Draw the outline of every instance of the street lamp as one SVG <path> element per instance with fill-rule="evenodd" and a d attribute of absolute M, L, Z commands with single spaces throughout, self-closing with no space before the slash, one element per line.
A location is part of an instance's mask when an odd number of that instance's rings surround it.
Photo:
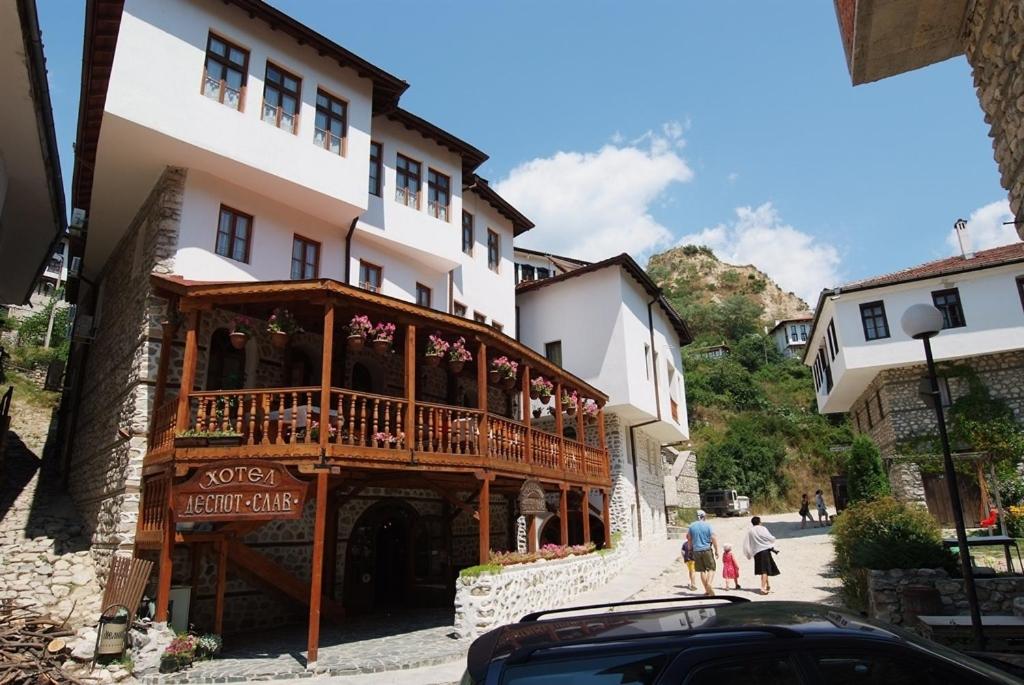
<path fill-rule="evenodd" d="M 922 340 L 925 351 L 930 394 L 936 415 L 943 453 L 945 477 L 952 505 L 962 570 L 976 645 L 979 650 L 984 648 L 984 637 L 979 604 L 974 579 L 957 479 L 952 458 L 930 340 L 943 329 L 944 319 L 942 312 L 935 307 L 927 304 L 914 304 L 907 309 L 901 319 L 902 329 L 912 338 Z"/>

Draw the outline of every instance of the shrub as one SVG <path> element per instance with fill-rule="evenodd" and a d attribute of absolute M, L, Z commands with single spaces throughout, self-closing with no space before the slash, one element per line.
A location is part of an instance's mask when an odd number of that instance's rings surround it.
<path fill-rule="evenodd" d="M 62 350 L 54 347 L 48 348 L 31 346 L 33 347 L 16 347 L 13 351 L 13 357 L 14 365 L 25 370 L 43 369 L 47 368 L 50 363 L 57 360 L 64 361 L 66 358 Z"/>
<path fill-rule="evenodd" d="M 879 451 L 873 442 L 865 436 L 859 434 L 853 441 L 846 465 L 847 486 L 849 502 L 854 503 L 874 500 L 890 494 L 890 488 L 888 479 L 884 471 Z"/>
<path fill-rule="evenodd" d="M 469 578 L 477 577 L 484 574 L 493 575 L 500 574 L 503 568 L 501 564 L 493 563 L 488 563 L 469 567 L 462 569 L 459 574 L 460 577 Z"/>
<path fill-rule="evenodd" d="M 952 570 L 953 556 L 943 547 L 941 531 L 937 523 L 924 508 L 898 501 L 891 497 L 883 497 L 870 501 L 852 504 L 836 520 L 831 532 L 834 537 L 835 565 L 849 606 L 856 609 L 867 609 L 867 570 L 911 569 L 916 568 L 946 568 Z"/>
<path fill-rule="evenodd" d="M 743 414 L 730 419 L 724 436 L 709 443 L 702 452 L 698 452 L 697 468 L 702 489 L 735 489 L 753 498 L 774 499 L 786 491 L 788 483 L 781 470 L 786 457 L 785 446 L 772 419 L 758 414 Z"/>
<path fill-rule="evenodd" d="M 1007 530 L 1010 536 L 1017 538 L 1024 537 L 1024 506 L 1014 505 L 1007 508 L 1004 514 Z"/>

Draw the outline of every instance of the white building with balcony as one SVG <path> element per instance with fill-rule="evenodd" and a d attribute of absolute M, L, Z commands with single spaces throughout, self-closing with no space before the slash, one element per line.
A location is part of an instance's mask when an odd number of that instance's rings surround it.
<path fill-rule="evenodd" d="M 803 361 L 812 368 L 818 408 L 823 413 L 849 413 L 855 430 L 870 435 L 887 459 L 901 468 L 889 472 L 899 492 L 909 499 L 927 501 L 933 512 L 946 510 L 939 498 L 945 487 L 927 474 L 922 478 L 915 467 L 899 463 L 900 452 L 914 439 L 936 433 L 934 413 L 918 393 L 925 372 L 922 343 L 904 334 L 899 321 L 909 305 L 924 303 L 938 307 L 944 314 L 945 329 L 931 341 L 940 372 L 940 391 L 947 406 L 969 391 L 969 376 L 977 376 L 993 396 L 1006 402 L 1020 422 L 1024 423 L 1024 242 L 930 262 L 886 275 L 865 279 L 821 292 Z M 977 499 L 964 507 L 969 517 L 988 511 Z"/>
<path fill-rule="evenodd" d="M 773 340 L 779 352 L 789 358 L 802 358 L 807 343 L 808 335 L 813 318 L 811 314 L 794 318 L 777 321 L 774 326 L 768 333 Z"/>

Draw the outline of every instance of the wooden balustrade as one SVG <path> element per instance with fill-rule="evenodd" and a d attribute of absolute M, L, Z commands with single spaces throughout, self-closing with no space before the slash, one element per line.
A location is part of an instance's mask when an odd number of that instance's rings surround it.
<path fill-rule="evenodd" d="M 559 459 L 559 444 L 562 439 L 556 435 L 537 429 L 531 429 L 531 437 L 533 450 L 532 463 L 536 466 L 543 468 L 554 470 L 561 470 L 561 465 Z"/>
<path fill-rule="evenodd" d="M 473 409 L 428 403 L 417 403 L 415 407 L 416 419 L 414 448 L 418 451 L 432 453 L 444 453 L 458 455 L 479 455 L 479 425 L 481 412 Z"/>
<path fill-rule="evenodd" d="M 243 444 L 312 444 L 316 442 L 314 435 L 320 413 L 319 400 L 320 387 L 303 387 L 282 389 L 234 390 L 191 392 L 189 424 L 179 430 L 232 433 L 239 435 Z"/>
<path fill-rule="evenodd" d="M 138 518 L 137 531 L 140 536 L 151 535 L 159 535 L 163 529 L 165 514 L 167 509 L 168 489 L 170 482 L 170 478 L 164 475 L 146 477 L 143 482 L 142 493 L 142 505 L 140 509 Z"/>
<path fill-rule="evenodd" d="M 606 449 L 587 446 L 585 448 L 585 461 L 584 474 L 590 478 L 607 478 L 609 475 L 609 469 L 608 454 Z"/>
<path fill-rule="evenodd" d="M 576 441 L 562 438 L 564 464 L 562 466 L 567 473 L 578 475 L 584 473 L 585 449 L 584 445 Z"/>
<path fill-rule="evenodd" d="M 330 424 L 331 435 L 328 441 L 346 445 L 398 449 L 407 448 L 407 428 L 404 424 L 406 402 L 404 398 L 371 394 L 336 388 L 332 388 L 331 393 L 332 402 Z"/>
<path fill-rule="evenodd" d="M 173 448 L 178 400 L 173 398 L 154 410 L 152 424 L 152 429 L 149 447 L 149 451 L 154 451 Z"/>
<path fill-rule="evenodd" d="M 528 463 L 526 451 L 526 435 L 527 429 L 523 424 L 491 414 L 488 418 L 488 426 L 489 434 L 488 438 L 489 456 L 499 460 L 518 463 Z"/>

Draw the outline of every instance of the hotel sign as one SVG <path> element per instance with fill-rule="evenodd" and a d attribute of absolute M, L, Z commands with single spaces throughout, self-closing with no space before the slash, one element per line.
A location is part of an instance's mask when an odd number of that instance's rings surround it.
<path fill-rule="evenodd" d="M 308 487 L 306 483 L 295 478 L 284 465 L 261 461 L 229 461 L 203 466 L 186 482 L 175 489 L 175 517 L 178 522 L 203 522 L 245 520 L 296 519 L 301 516 Z"/>

